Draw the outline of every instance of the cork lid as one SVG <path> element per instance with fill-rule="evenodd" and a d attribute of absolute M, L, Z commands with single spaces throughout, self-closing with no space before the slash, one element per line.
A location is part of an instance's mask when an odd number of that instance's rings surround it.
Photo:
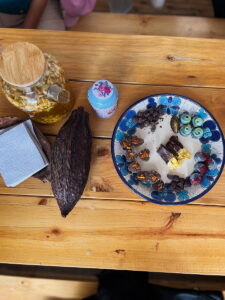
<path fill-rule="evenodd" d="M 10 44 L 8 47 L 4 48 L 0 55 L 0 74 L 3 80 L 13 85 L 22 87 L 31 85 L 38 81 L 42 75 L 45 69 L 45 60 L 44 56 L 42 52 L 38 47 L 33 44 L 26 42 L 17 42 L 19 43 Z"/>

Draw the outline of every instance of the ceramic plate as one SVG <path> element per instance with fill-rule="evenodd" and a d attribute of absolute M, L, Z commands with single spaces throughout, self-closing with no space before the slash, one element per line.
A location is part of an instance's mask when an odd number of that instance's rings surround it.
<path fill-rule="evenodd" d="M 218 123 L 212 115 L 203 107 L 197 102 L 184 96 L 172 94 L 157 94 L 141 99 L 129 107 L 122 115 L 116 125 L 113 134 L 111 147 L 114 165 L 120 177 L 129 188 L 143 198 L 149 201 L 160 204 L 184 204 L 195 200 L 206 194 L 217 182 L 223 170 L 225 160 L 224 153 L 224 139 L 222 131 Z M 172 130 L 170 124 L 171 117 L 174 115 L 179 115 L 183 112 L 188 112 L 192 115 L 199 115 L 204 121 L 202 127 L 204 130 L 204 135 L 200 140 L 192 138 L 192 136 L 185 137 L 178 133 L 179 140 L 190 153 L 193 158 L 185 160 L 182 166 L 173 171 L 170 170 L 165 162 L 157 152 L 157 150 L 161 144 L 165 144 L 171 136 L 175 135 Z M 142 170 L 148 171 L 153 170 L 157 171 L 161 176 L 165 184 L 165 188 L 161 191 L 154 191 L 150 184 L 144 184 L 137 180 L 136 175 L 128 170 L 129 163 L 126 161 L 125 150 L 121 147 L 120 142 L 125 135 L 135 135 L 143 139 L 144 143 L 135 149 L 136 152 L 148 148 L 150 151 L 150 159 L 146 162 L 138 160 Z M 166 175 L 178 175 L 179 177 L 186 178 L 192 174 L 195 168 L 196 162 L 193 155 L 198 152 L 204 152 L 209 154 L 215 163 L 215 167 L 203 174 L 202 180 L 200 184 L 184 188 L 183 191 L 175 192 L 168 189 L 170 181 Z M 140 128 L 133 120 L 137 113 L 153 106 L 155 107 L 159 105 L 163 105 L 164 114 L 163 119 L 159 122 L 154 133 L 152 133 L 150 127 Z"/>

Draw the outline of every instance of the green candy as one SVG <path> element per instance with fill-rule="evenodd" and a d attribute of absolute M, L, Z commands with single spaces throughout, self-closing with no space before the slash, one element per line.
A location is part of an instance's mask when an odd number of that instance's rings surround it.
<path fill-rule="evenodd" d="M 198 116 L 196 116 L 192 118 L 192 123 L 194 127 L 198 127 L 202 126 L 203 122 L 204 122 L 202 118 Z"/>
<path fill-rule="evenodd" d="M 187 125 L 185 125 L 180 128 L 180 131 L 179 131 L 182 136 L 187 136 L 191 134 L 192 130 L 192 126 L 189 124 Z"/>
<path fill-rule="evenodd" d="M 191 117 L 189 113 L 185 112 L 181 114 L 180 117 L 180 122 L 184 125 L 189 124 L 191 121 Z"/>
<path fill-rule="evenodd" d="M 198 139 L 199 139 L 203 136 L 204 132 L 202 128 L 200 127 L 196 127 L 198 128 L 194 128 L 192 131 L 192 137 Z"/>

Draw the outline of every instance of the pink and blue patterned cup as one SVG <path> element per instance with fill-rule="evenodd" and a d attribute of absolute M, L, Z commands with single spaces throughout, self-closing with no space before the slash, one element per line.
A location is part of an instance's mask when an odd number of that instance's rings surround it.
<path fill-rule="evenodd" d="M 118 92 L 116 87 L 110 81 L 106 80 L 99 80 L 89 87 L 88 92 L 88 100 L 98 116 L 98 117 L 103 118 L 108 118 L 112 116 L 115 112 L 117 108 Z"/>

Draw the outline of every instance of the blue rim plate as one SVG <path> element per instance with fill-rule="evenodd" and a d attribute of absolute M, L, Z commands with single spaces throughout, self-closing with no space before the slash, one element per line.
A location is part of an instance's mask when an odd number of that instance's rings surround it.
<path fill-rule="evenodd" d="M 196 101 L 187 97 L 176 94 L 169 94 L 157 94 L 146 97 L 139 100 L 130 106 L 120 117 L 114 129 L 112 137 L 111 148 L 112 157 L 114 165 L 118 174 L 124 183 L 134 192 L 146 200 L 157 204 L 166 205 L 176 205 L 188 203 L 199 199 L 211 190 L 221 176 L 225 162 L 225 145 L 223 133 L 218 123 L 209 111 Z M 126 163 L 125 152 L 119 143 L 125 134 L 141 136 L 144 140 L 150 139 L 154 139 L 163 143 L 169 136 L 174 134 L 170 128 L 168 130 L 168 121 L 171 116 L 179 114 L 187 110 L 192 115 L 200 115 L 204 120 L 203 128 L 207 128 L 207 132 L 202 139 L 197 140 L 190 137 L 186 138 L 178 134 L 178 138 L 182 143 L 191 153 L 193 158 L 195 153 L 200 151 L 209 153 L 215 164 L 215 168 L 205 173 L 201 184 L 189 187 L 178 193 L 172 192 L 168 190 L 168 186 L 169 180 L 165 182 L 165 189 L 161 192 L 153 191 L 150 185 L 144 185 L 137 180 L 135 176 L 127 168 L 130 163 Z M 145 129 L 140 129 L 132 120 L 138 111 L 147 109 L 152 106 L 157 106 L 162 104 L 165 113 L 163 123 L 158 125 L 156 130 L 160 126 L 161 133 L 151 133 Z M 144 166 L 145 170 L 156 170 L 162 175 L 160 171 L 168 167 L 164 166 L 160 156 L 154 156 L 156 161 L 151 161 L 151 149 L 149 163 Z M 177 175 L 182 177 L 178 168 Z M 185 175 L 189 176 L 193 171 L 188 174 Z M 188 164 L 191 166 L 191 162 Z"/>

